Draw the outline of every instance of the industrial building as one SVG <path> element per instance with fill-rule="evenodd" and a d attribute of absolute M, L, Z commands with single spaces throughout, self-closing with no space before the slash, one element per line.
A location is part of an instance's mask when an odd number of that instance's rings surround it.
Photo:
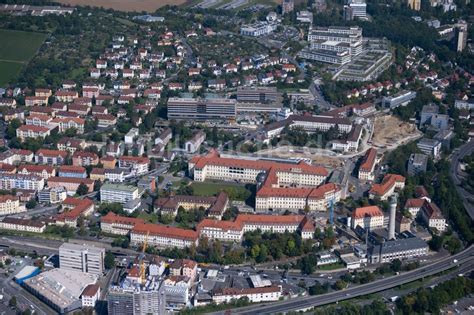
<path fill-rule="evenodd" d="M 81 296 L 86 287 L 97 282 L 97 276 L 79 271 L 60 269 L 52 269 L 31 278 L 24 280 L 22 286 L 28 291 L 60 314 L 64 314 L 79 310 L 82 308 Z"/>
<path fill-rule="evenodd" d="M 378 245 L 372 246 L 368 251 L 368 260 L 372 263 L 389 263 L 396 259 L 402 260 L 415 258 L 417 257 L 424 256 L 428 254 L 428 246 L 426 242 L 419 238 L 415 237 L 400 239 L 394 240 L 390 240 Z"/>

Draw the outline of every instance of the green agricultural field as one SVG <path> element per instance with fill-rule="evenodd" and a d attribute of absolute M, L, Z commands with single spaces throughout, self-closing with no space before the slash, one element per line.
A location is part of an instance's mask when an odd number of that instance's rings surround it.
<path fill-rule="evenodd" d="M 23 64 L 18 62 L 14 62 L 0 61 L 0 87 L 6 85 L 13 78 L 17 77 L 19 74 L 23 66 Z"/>
<path fill-rule="evenodd" d="M 22 67 L 30 61 L 44 41 L 48 35 L 43 33 L 26 32 L 0 29 L 0 86 L 4 85 L 16 77 L 20 72 Z"/>

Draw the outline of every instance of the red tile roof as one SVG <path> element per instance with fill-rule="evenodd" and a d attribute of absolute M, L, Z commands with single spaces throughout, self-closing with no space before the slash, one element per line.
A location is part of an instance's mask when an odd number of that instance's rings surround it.
<path fill-rule="evenodd" d="M 100 288 L 101 287 L 97 284 L 91 284 L 87 286 L 82 293 L 82 296 L 92 297 L 96 295 Z"/>
<path fill-rule="evenodd" d="M 366 153 L 360 166 L 360 170 L 368 172 L 371 172 L 374 166 L 377 153 L 376 149 L 370 148 Z"/>
<path fill-rule="evenodd" d="M 288 188 L 277 187 L 275 188 L 268 185 L 263 186 L 260 190 L 257 191 L 257 197 L 276 197 L 299 198 L 322 199 L 325 195 L 327 193 L 339 191 L 340 189 L 337 185 L 333 183 L 329 183 L 316 188 L 312 188 L 302 187 L 296 188 L 292 187 Z"/>
<path fill-rule="evenodd" d="M 122 156 L 117 159 L 120 161 L 122 161 L 131 163 L 148 164 L 150 163 L 150 159 L 148 157 L 144 157 L 126 156 Z"/>
<path fill-rule="evenodd" d="M 133 233 L 141 234 L 145 234 L 150 233 L 151 236 L 155 235 L 159 236 L 172 238 L 192 241 L 196 241 L 198 239 L 198 235 L 197 231 L 184 229 L 168 226 L 157 224 L 137 223 L 132 230 Z"/>
<path fill-rule="evenodd" d="M 18 200 L 18 197 L 11 195 L 0 195 L 0 203 L 3 203 L 9 200 L 12 201 Z"/>
<path fill-rule="evenodd" d="M 54 157 L 60 156 L 61 157 L 66 158 L 68 154 L 69 153 L 65 151 L 55 150 L 43 149 L 39 149 L 36 153 L 36 155 L 38 155 Z"/>
<path fill-rule="evenodd" d="M 366 207 L 356 208 L 352 213 L 352 218 L 354 219 L 358 219 L 363 218 L 369 216 L 369 217 L 378 216 L 383 216 L 383 213 L 378 206 L 368 206 Z"/>
<path fill-rule="evenodd" d="M 443 216 L 440 209 L 439 208 L 436 204 L 432 202 L 430 203 L 426 202 L 424 205 L 423 210 L 428 218 L 431 219 L 442 219 L 443 217 Z"/>
<path fill-rule="evenodd" d="M 112 224 L 134 225 L 137 224 L 146 222 L 142 219 L 130 217 L 126 217 L 118 215 L 112 212 L 108 212 L 106 215 L 101 218 L 101 222 Z"/>
<path fill-rule="evenodd" d="M 49 131 L 50 129 L 46 127 L 31 125 L 23 125 L 19 127 L 18 130 L 22 131 L 26 131 L 30 130 L 34 132 L 38 132 L 45 133 Z"/>
<path fill-rule="evenodd" d="M 78 151 L 76 150 L 73 154 L 72 158 L 86 158 L 97 159 L 99 158 L 98 155 L 93 152 L 83 151 Z"/>
<path fill-rule="evenodd" d="M 214 165 L 245 168 L 268 171 L 273 168 L 277 172 L 285 171 L 290 172 L 299 172 L 324 176 L 328 176 L 328 172 L 324 167 L 310 165 L 302 161 L 297 164 L 276 162 L 263 160 L 250 160 L 234 158 L 220 157 L 218 153 L 213 149 L 208 155 L 200 157 L 194 157 L 191 161 L 197 169 L 201 169 L 209 164 Z"/>
<path fill-rule="evenodd" d="M 23 164 L 18 167 L 18 171 L 21 172 L 24 170 L 34 173 L 40 173 L 44 171 L 45 171 L 50 174 L 54 172 L 55 168 L 51 166 L 47 165 L 37 165 L 27 164 Z"/>
<path fill-rule="evenodd" d="M 236 221 L 226 221 L 207 219 L 202 220 L 197 226 L 198 231 L 204 228 L 213 228 L 227 230 L 241 231 L 245 225 L 277 225 L 298 226 L 306 230 L 315 228 L 312 222 L 308 217 L 301 215 L 267 215 L 245 214 L 239 214 L 235 220 Z"/>
<path fill-rule="evenodd" d="M 67 165 L 63 165 L 59 167 L 59 172 L 77 173 L 85 173 L 86 171 L 86 169 L 84 167 L 80 166 Z"/>
<path fill-rule="evenodd" d="M 62 203 L 63 207 L 72 208 L 70 211 L 64 212 L 55 216 L 55 219 L 59 221 L 64 221 L 65 219 L 74 220 L 89 210 L 95 204 L 89 199 L 83 199 L 68 197 Z"/>
<path fill-rule="evenodd" d="M 406 209 L 411 208 L 421 208 L 424 204 L 426 201 L 425 199 L 415 198 L 411 198 L 406 201 L 405 206 Z"/>
<path fill-rule="evenodd" d="M 388 174 L 387 173 L 380 184 L 373 184 L 369 192 L 369 193 L 374 194 L 381 196 L 388 192 L 397 182 L 405 182 L 405 177 L 395 174 Z"/>

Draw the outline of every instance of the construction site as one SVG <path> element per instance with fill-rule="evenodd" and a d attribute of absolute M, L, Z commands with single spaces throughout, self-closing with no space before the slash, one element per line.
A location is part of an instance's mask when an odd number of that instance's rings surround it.
<path fill-rule="evenodd" d="M 415 124 L 404 122 L 394 116 L 386 115 L 375 118 L 373 134 L 371 140 L 371 145 L 376 148 L 383 149 L 393 149 L 400 145 L 414 140 L 421 137 L 422 133 L 416 128 Z"/>

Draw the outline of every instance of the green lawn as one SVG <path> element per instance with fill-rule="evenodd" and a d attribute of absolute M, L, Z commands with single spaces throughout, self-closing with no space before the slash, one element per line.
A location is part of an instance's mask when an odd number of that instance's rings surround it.
<path fill-rule="evenodd" d="M 9 30 L 0 29 L 0 42 L 2 43 L 0 46 L 0 60 L 17 61 L 22 62 L 26 62 L 31 59 L 47 37 L 47 34 L 41 33 L 28 32 Z"/>
<path fill-rule="evenodd" d="M 222 190 L 228 193 L 230 198 L 234 200 L 239 200 L 244 201 L 250 197 L 252 193 L 248 189 L 241 185 L 228 184 L 224 183 L 208 182 L 194 182 L 190 185 L 192 186 L 194 195 L 203 196 L 213 196 Z"/>
<path fill-rule="evenodd" d="M 157 223 L 158 221 L 158 215 L 156 213 L 152 213 L 142 212 L 138 215 L 138 218 L 145 220 L 147 222 L 153 223 Z"/>
<path fill-rule="evenodd" d="M 28 63 L 40 47 L 48 35 L 43 33 L 26 32 L 10 30 L 0 29 L 0 86 L 3 86 L 18 76 L 23 66 Z"/>
<path fill-rule="evenodd" d="M 329 270 L 333 270 L 343 268 L 346 266 L 342 263 L 335 263 L 333 264 L 318 266 L 317 265 L 317 270 L 322 270 L 320 271 Z"/>
<path fill-rule="evenodd" d="M 5 85 L 14 78 L 18 76 L 23 66 L 23 64 L 18 62 L 14 62 L 0 61 L 0 87 Z"/>

